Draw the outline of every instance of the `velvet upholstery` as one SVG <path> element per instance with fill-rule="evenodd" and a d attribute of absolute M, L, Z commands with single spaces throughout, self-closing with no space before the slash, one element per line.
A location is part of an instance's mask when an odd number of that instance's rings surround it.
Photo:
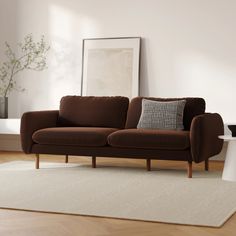
<path fill-rule="evenodd" d="M 61 99 L 59 113 L 58 126 L 63 126 L 70 127 L 68 126 L 89 127 L 101 127 L 120 128 L 124 128 L 126 120 L 127 111 L 129 103 L 128 98 L 124 97 L 94 97 L 90 96 L 86 97 L 78 96 L 66 96 Z"/>
<path fill-rule="evenodd" d="M 55 128 L 49 128 L 41 129 L 33 133 L 33 134 L 32 138 L 35 143 L 43 145 L 55 145 L 88 146 L 103 146 L 107 145 L 107 138 L 110 133 L 117 131 L 117 129 L 113 128 L 90 127 L 57 127 Z"/>
<path fill-rule="evenodd" d="M 141 112 L 141 107 L 142 97 L 133 98 L 129 105 L 128 98 L 122 97 L 89 97 L 67 96 L 61 99 L 60 111 L 44 111 L 28 112 L 23 115 L 21 121 L 21 138 L 22 148 L 25 153 L 71 155 L 117 157 L 128 158 L 145 158 L 165 160 L 175 160 L 193 162 L 201 162 L 220 152 L 224 142 L 217 137 L 223 134 L 223 121 L 219 114 L 213 113 L 205 113 L 205 101 L 201 98 L 181 98 L 177 99 L 147 98 L 152 100 L 163 101 L 186 100 L 183 122 L 185 130 L 178 131 L 170 130 L 150 130 L 136 129 Z"/>
<path fill-rule="evenodd" d="M 223 121 L 220 115 L 216 113 L 206 113 L 195 117 L 194 118 L 191 125 L 190 133 L 191 149 L 192 159 L 197 163 L 198 163 L 207 159 L 212 156 L 213 156 L 217 154 L 221 151 L 223 143 L 223 140 L 218 138 L 218 136 L 223 134 L 224 132 L 224 128 Z"/>
<path fill-rule="evenodd" d="M 192 119 L 197 115 L 203 114 L 205 111 L 205 103 L 204 99 L 200 98 L 189 98 L 191 97 L 185 98 L 163 98 L 143 97 L 136 97 L 131 100 L 128 111 L 126 123 L 126 128 L 128 129 L 132 128 L 136 128 L 138 124 L 142 109 L 142 100 L 143 98 L 155 101 L 171 101 L 182 100 L 186 100 L 186 105 L 185 103 L 183 122 L 184 128 L 185 130 L 189 130 L 191 125 Z"/>
<path fill-rule="evenodd" d="M 28 112 L 24 113 L 21 119 L 21 125 L 20 129 L 21 137 L 21 143 L 23 151 L 28 154 L 31 153 L 31 148 L 34 143 L 32 137 L 33 133 L 38 130 L 43 128 L 56 127 L 58 118 L 59 111 L 55 110 L 53 111 L 40 111 Z"/>
<path fill-rule="evenodd" d="M 32 147 L 32 153 L 46 154 L 65 155 L 85 156 L 108 157 L 130 158 L 139 159 L 144 159 L 149 158 L 159 160 L 164 160 L 187 161 L 191 161 L 191 153 L 189 149 L 185 150 L 172 150 L 150 149 L 146 149 L 126 148 L 120 148 L 108 146 L 98 147 L 85 147 L 81 146 L 55 145 L 46 145 L 34 144 Z"/>
<path fill-rule="evenodd" d="M 125 129 L 110 134 L 108 137 L 108 142 L 110 146 L 115 147 L 135 148 L 139 149 L 141 148 L 154 149 L 177 150 L 183 150 L 189 148 L 190 144 L 189 131 L 164 130 L 138 129 Z"/>

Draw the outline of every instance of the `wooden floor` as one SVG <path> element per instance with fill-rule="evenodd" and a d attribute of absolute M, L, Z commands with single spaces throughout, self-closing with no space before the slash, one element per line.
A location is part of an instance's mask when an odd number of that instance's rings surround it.
<path fill-rule="evenodd" d="M 18 211 L 12 210 L 4 210 L 0 209 L 0 236 L 75 236 L 105 236 L 112 235 L 116 236 L 120 235 L 125 236 L 129 236 L 133 235 L 138 236 L 152 236 L 156 235 L 169 236 L 216 236 L 220 235 L 229 236 L 236 236 L 236 214 L 222 227 L 218 228 L 200 227 L 188 226 L 169 224 L 155 223 L 136 221 L 110 219 L 95 217 L 88 217 L 64 215 L 43 213 Z M 145 171 L 145 160 L 115 159 L 101 158 L 103 159 L 98 159 L 97 164 L 104 165 L 132 166 L 141 168 Z M 18 160 L 34 160 L 33 155 L 26 155 L 18 152 L 0 152 L 0 163 Z M 153 161 L 153 167 L 173 169 L 176 168 L 186 168 L 186 163 L 180 162 L 158 161 Z M 65 157 L 57 156 L 42 155 L 41 161 L 52 161 L 63 162 Z M 69 162 L 91 163 L 91 159 L 83 157 L 69 157 Z M 210 164 L 210 170 L 222 170 L 223 164 L 222 162 L 212 162 Z M 194 170 L 199 169 L 204 169 L 202 164 L 197 165 L 193 164 L 193 179 L 194 177 Z"/>

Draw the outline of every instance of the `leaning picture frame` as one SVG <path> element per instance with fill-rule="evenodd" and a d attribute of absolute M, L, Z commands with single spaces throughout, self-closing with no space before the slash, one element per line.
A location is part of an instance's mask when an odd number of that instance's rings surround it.
<path fill-rule="evenodd" d="M 81 96 L 125 96 L 131 98 L 139 96 L 139 87 L 140 65 L 140 59 L 141 37 L 121 37 L 119 38 L 97 38 L 83 39 L 82 66 L 81 91 Z"/>

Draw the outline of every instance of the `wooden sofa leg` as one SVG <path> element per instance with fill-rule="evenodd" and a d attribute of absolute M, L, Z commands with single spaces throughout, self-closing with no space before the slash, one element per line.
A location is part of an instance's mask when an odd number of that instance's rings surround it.
<path fill-rule="evenodd" d="M 146 159 L 146 167 L 147 171 L 151 171 L 151 159 Z"/>
<path fill-rule="evenodd" d="M 68 155 L 66 155 L 65 158 L 65 163 L 68 163 Z"/>
<path fill-rule="evenodd" d="M 209 159 L 205 160 L 205 171 L 208 171 L 209 169 L 209 160 L 207 160 Z"/>
<path fill-rule="evenodd" d="M 35 168 L 38 169 L 39 169 L 39 154 L 36 154 Z"/>
<path fill-rule="evenodd" d="M 92 168 L 96 168 L 96 156 L 92 156 Z"/>
<path fill-rule="evenodd" d="M 188 169 L 187 174 L 188 172 L 188 178 L 192 178 L 192 162 L 190 161 L 188 161 Z"/>

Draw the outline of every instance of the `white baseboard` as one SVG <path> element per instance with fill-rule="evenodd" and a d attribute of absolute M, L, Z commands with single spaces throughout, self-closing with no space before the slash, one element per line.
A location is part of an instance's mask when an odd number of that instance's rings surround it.
<path fill-rule="evenodd" d="M 22 151 L 20 137 L 20 135 L 12 134 L 0 134 L 0 150 L 5 151 Z"/>

